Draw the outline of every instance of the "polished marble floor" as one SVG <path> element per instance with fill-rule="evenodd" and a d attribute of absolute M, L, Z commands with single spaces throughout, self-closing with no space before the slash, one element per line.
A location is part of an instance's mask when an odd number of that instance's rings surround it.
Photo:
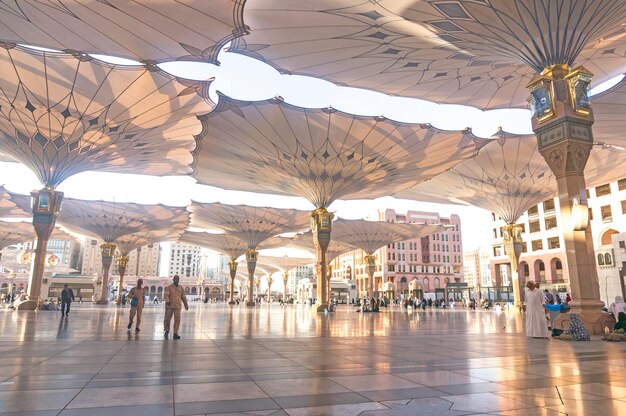
<path fill-rule="evenodd" d="M 626 343 L 609 343 L 596 339 L 582 343 L 528 339 L 519 331 L 524 326 L 518 314 L 492 311 L 430 310 L 410 313 L 396 306 L 377 314 L 360 314 L 345 305 L 332 315 L 311 314 L 309 309 L 298 305 L 264 305 L 254 308 L 216 304 L 194 304 L 189 312 L 183 312 L 180 340 L 163 340 L 163 306 L 146 306 L 140 335 L 126 333 L 128 308 L 82 305 L 75 305 L 68 319 L 61 319 L 60 312 L 19 312 L 0 310 L 0 415 L 189 415 L 210 414 L 233 415 L 475 415 L 626 415 Z"/>

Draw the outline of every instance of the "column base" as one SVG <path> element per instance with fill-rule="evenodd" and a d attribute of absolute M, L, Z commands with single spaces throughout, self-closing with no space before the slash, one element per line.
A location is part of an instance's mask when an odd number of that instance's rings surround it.
<path fill-rule="evenodd" d="M 252 301 L 248 301 L 250 302 L 246 302 L 246 306 L 251 307 L 252 307 L 256 306 L 256 302 Z"/>
<path fill-rule="evenodd" d="M 615 323 L 615 319 L 613 314 L 600 311 L 584 311 L 580 313 L 577 313 L 583 322 L 583 323 L 591 335 L 600 335 L 604 334 L 607 327 L 612 330 Z M 570 322 L 569 317 L 570 313 L 565 313 L 558 316 L 554 321 L 553 328 L 564 329 L 565 331 L 568 327 Z"/>
<path fill-rule="evenodd" d="M 228 305 L 234 305 L 237 303 L 234 301 L 230 301 L 229 300 Z"/>
<path fill-rule="evenodd" d="M 101 299 L 95 302 L 97 303 L 95 304 L 100 305 L 108 305 L 109 303 L 109 301 L 105 299 Z"/>
<path fill-rule="evenodd" d="M 38 309 L 39 303 L 38 301 L 34 300 L 28 300 L 15 304 L 15 309 L 18 310 L 27 310 L 34 311 Z"/>
<path fill-rule="evenodd" d="M 313 305 L 313 309 L 318 313 L 323 313 L 330 308 L 328 304 L 315 304 L 317 305 Z"/>

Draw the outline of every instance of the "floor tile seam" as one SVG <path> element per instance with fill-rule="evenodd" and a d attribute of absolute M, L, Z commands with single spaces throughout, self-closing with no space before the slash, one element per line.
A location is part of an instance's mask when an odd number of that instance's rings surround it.
<path fill-rule="evenodd" d="M 393 374 L 393 375 L 419 385 L 420 387 L 424 387 L 433 388 L 436 386 L 431 386 L 425 385 L 421 383 L 415 382 L 415 381 L 402 376 L 399 374 L 407 374 L 405 373 L 396 373 L 398 374 Z M 441 385 L 439 387 L 449 386 L 451 385 L 468 384 L 472 384 L 470 383 L 461 383 L 457 384 Z M 474 377 L 467 376 L 466 374 L 466 377 L 472 378 Z"/>
<path fill-rule="evenodd" d="M 112 353 L 110 357 L 102 366 L 87 382 L 82 388 L 78 389 L 78 391 L 75 396 L 74 396 L 67 402 L 63 408 L 59 413 L 59 414 L 66 410 L 68 405 L 72 403 L 78 396 L 78 395 L 86 389 L 88 384 L 91 383 L 104 367 L 112 360 L 116 353 Z M 124 347 L 121 344 L 117 352 L 118 352 Z M 85 341 L 82 342 L 78 344 L 79 345 Z"/>
<path fill-rule="evenodd" d="M 500 383 L 500 381 L 497 381 L 489 380 L 485 378 L 479 376 L 464 374 L 466 373 L 459 372 L 459 370 L 445 370 L 456 374 L 477 379 L 490 383 Z M 470 383 L 462 383 L 465 384 L 472 384 Z"/>
<path fill-rule="evenodd" d="M 67 348 L 63 349 L 59 351 L 55 354 L 50 356 L 43 360 L 37 363 L 35 363 L 31 365 L 27 365 L 25 369 L 19 373 L 10 377 L 6 379 L 2 380 L 2 382 L 4 382 L 16 376 L 18 376 L 24 373 L 24 371 L 28 371 L 39 365 L 43 364 L 48 361 L 59 356 L 59 354 L 61 354 L 70 350 L 78 345 L 79 345 L 87 341 L 90 337 L 87 338 L 75 343 L 71 346 Z M 51 341 L 49 342 L 53 342 L 55 341 Z"/>
<path fill-rule="evenodd" d="M 575 392 L 583 393 L 583 394 L 600 398 L 606 400 L 606 399 L 622 401 L 626 401 L 626 396 L 619 398 L 609 397 L 603 396 L 599 394 L 590 392 L 585 392 L 578 390 L 572 390 Z M 555 386 L 558 387 L 564 387 L 566 388 L 572 385 L 567 385 L 563 386 Z M 601 383 L 589 383 L 592 384 L 603 384 Z M 571 390 L 573 389 L 569 389 L 567 390 Z M 580 400 L 583 401 L 585 400 Z"/>

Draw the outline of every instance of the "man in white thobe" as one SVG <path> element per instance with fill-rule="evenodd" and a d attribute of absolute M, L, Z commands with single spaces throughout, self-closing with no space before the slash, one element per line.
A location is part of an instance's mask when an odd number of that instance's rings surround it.
<path fill-rule="evenodd" d="M 545 303 L 545 299 L 541 290 L 536 288 L 534 282 L 528 282 L 526 292 L 525 332 L 527 337 L 540 338 L 549 338 L 550 333 L 548 329 L 544 304 Z"/>

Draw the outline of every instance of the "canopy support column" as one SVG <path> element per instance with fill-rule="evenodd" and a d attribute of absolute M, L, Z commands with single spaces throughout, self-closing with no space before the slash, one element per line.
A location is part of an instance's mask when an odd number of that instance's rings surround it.
<path fill-rule="evenodd" d="M 64 193 L 56 191 L 53 186 L 47 186 L 39 191 L 31 192 L 32 200 L 33 224 L 37 237 L 37 241 L 28 284 L 27 300 L 16 305 L 16 309 L 21 310 L 37 310 L 40 301 L 47 250 L 47 244 L 50 236 L 55 227 L 56 219 L 61 208 Z"/>

